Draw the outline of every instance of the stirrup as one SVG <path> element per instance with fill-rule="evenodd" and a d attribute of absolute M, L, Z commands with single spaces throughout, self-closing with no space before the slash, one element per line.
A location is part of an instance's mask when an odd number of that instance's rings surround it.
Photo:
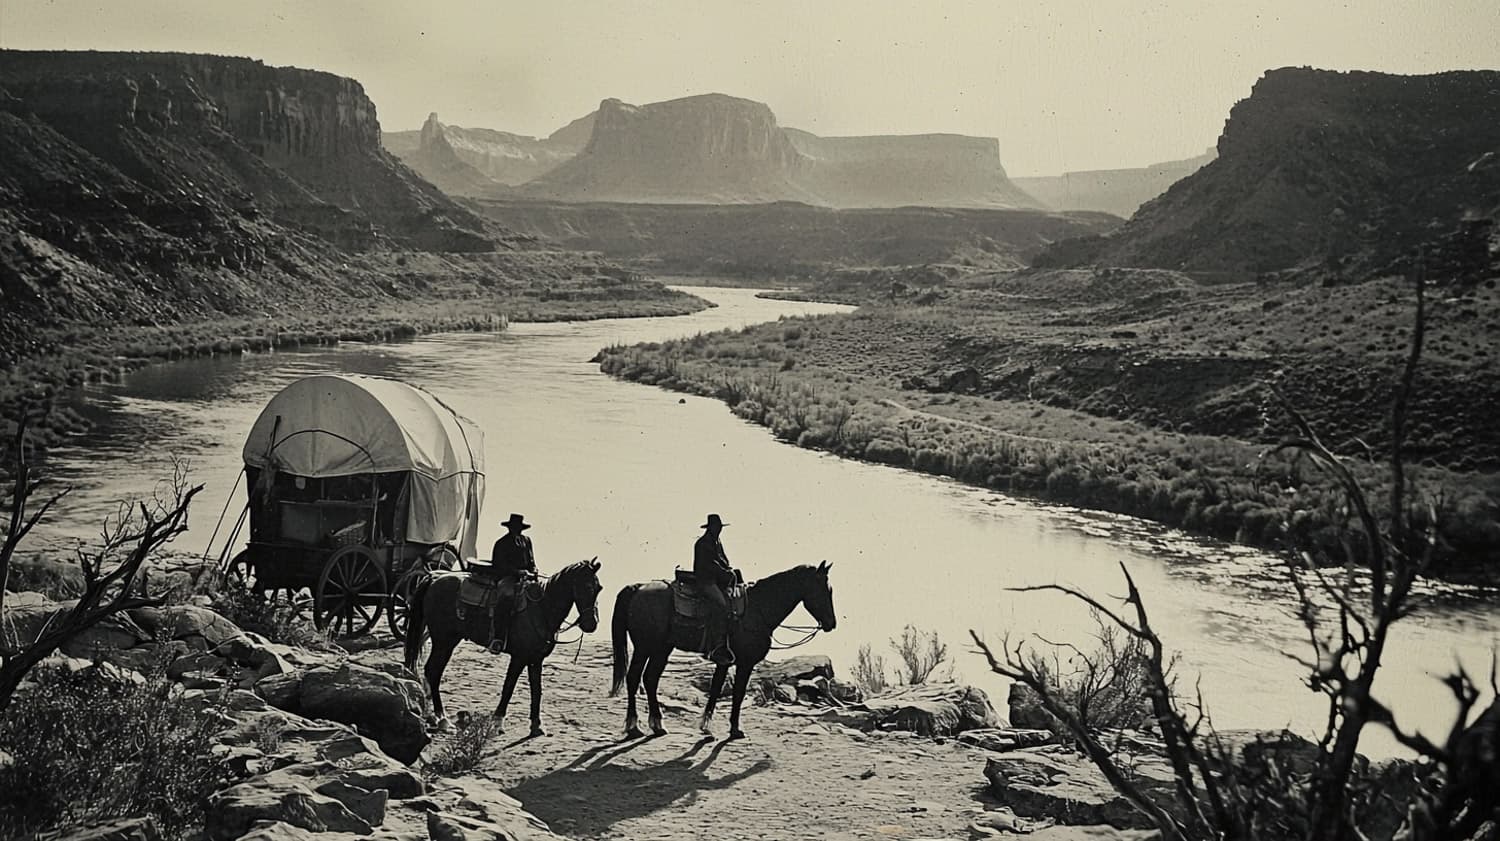
<path fill-rule="evenodd" d="M 497 655 L 505 653 L 505 647 L 508 641 L 506 637 L 494 637 L 487 646 L 489 653 Z"/>

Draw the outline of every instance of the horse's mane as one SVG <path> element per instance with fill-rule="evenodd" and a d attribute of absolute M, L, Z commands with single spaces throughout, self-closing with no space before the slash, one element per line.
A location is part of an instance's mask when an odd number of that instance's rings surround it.
<path fill-rule="evenodd" d="M 588 568 L 592 572 L 592 562 L 588 560 L 582 560 L 570 564 L 557 571 L 552 577 L 561 580 L 570 576 L 580 571 L 584 568 Z"/>
<path fill-rule="evenodd" d="M 752 587 L 762 584 L 770 584 L 784 580 L 802 577 L 817 572 L 817 567 L 810 564 L 802 564 L 769 575 L 751 582 L 746 587 Z"/>

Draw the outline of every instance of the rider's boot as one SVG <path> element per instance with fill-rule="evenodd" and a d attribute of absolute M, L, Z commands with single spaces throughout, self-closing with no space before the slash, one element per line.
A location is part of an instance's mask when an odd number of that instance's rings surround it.
<path fill-rule="evenodd" d="M 507 632 L 509 625 L 509 611 L 497 606 L 494 613 L 491 638 L 488 647 L 489 652 L 493 654 L 500 654 L 504 652 L 507 641 Z"/>

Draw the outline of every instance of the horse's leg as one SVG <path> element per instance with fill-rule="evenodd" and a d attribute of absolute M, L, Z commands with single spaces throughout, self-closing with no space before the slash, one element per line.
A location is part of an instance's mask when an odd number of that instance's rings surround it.
<path fill-rule="evenodd" d="M 639 738 L 645 734 L 639 729 L 636 696 L 644 669 L 649 656 L 637 645 L 631 656 L 631 660 L 627 674 L 627 689 L 628 697 L 626 727 L 626 735 L 631 738 Z"/>
<path fill-rule="evenodd" d="M 705 735 L 712 735 L 710 724 L 717 700 L 720 698 L 728 672 L 728 666 L 724 664 L 717 664 L 708 696 L 704 707 L 700 724 L 700 732 Z"/>
<path fill-rule="evenodd" d="M 542 697 L 542 661 L 538 660 L 528 665 L 528 678 L 531 694 L 531 737 L 538 737 L 546 735 L 542 727 L 540 714 Z"/>
<path fill-rule="evenodd" d="M 512 697 L 514 689 L 523 668 L 523 664 L 514 655 L 510 655 L 507 672 L 504 683 L 500 700 L 493 714 L 498 726 L 499 732 L 504 732 L 503 721 L 509 703 Z"/>
<path fill-rule="evenodd" d="M 670 652 L 670 648 L 652 657 L 647 663 L 644 678 L 648 702 L 649 723 L 653 735 L 660 736 L 667 732 L 663 725 L 661 709 L 658 698 L 658 687 L 660 678 L 666 666 Z"/>
<path fill-rule="evenodd" d="M 740 717 L 742 704 L 753 669 L 754 664 L 741 662 L 736 664 L 730 721 L 731 727 L 729 739 L 733 740 L 746 738 L 740 727 Z"/>
<path fill-rule="evenodd" d="M 435 729 L 441 732 L 447 729 L 448 724 L 441 695 L 440 684 L 446 667 L 460 639 L 455 637 L 449 639 L 435 634 L 432 638 L 432 647 L 424 668 L 424 672 L 433 706 L 433 712 L 435 719 Z"/>

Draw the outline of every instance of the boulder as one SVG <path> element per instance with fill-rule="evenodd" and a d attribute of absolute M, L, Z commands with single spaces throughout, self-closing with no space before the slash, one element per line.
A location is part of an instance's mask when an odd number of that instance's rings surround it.
<path fill-rule="evenodd" d="M 838 723 L 866 730 L 878 729 L 911 731 L 928 736 L 952 736 L 968 730 L 1003 727 L 1004 721 L 995 710 L 984 692 L 975 687 L 954 683 L 933 683 L 907 687 L 851 705 L 834 714 Z"/>
<path fill-rule="evenodd" d="M 244 632 L 230 620 L 207 608 L 184 604 L 137 609 L 130 612 L 131 618 L 154 637 L 176 640 L 195 636 L 203 638 L 210 647 L 216 647 Z"/>
<path fill-rule="evenodd" d="M 425 725 L 426 702 L 420 687 L 415 681 L 400 679 L 376 670 L 353 663 L 346 662 L 338 665 L 317 667 L 309 670 L 302 676 L 296 712 L 301 715 L 351 724 L 364 734 L 374 739 L 387 754 L 406 763 L 414 762 L 430 740 Z"/>
<path fill-rule="evenodd" d="M 1022 683 L 1012 682 L 1008 695 L 1009 720 L 1012 727 L 1051 731 L 1055 733 L 1065 732 L 1065 727 L 1062 722 L 1045 709 L 1035 691 Z"/>
<path fill-rule="evenodd" d="M 214 649 L 214 653 L 251 670 L 255 681 L 269 676 L 291 672 L 293 668 L 286 656 L 290 653 L 288 647 L 275 644 L 261 636 L 250 632 L 243 632 L 221 643 Z"/>
<path fill-rule="evenodd" d="M 430 838 L 434 841 L 441 839 L 466 839 L 473 841 L 500 839 L 507 841 L 557 841 L 561 837 L 551 832 L 544 822 L 524 809 L 520 802 L 484 781 L 454 780 L 449 789 L 438 798 L 440 808 L 429 811 L 427 821 Z M 456 802 L 451 799 L 454 793 L 459 795 Z"/>
<path fill-rule="evenodd" d="M 995 752 L 1008 752 L 1023 748 L 1045 745 L 1056 740 L 1054 734 L 1047 730 L 995 728 L 985 728 L 966 731 L 956 736 L 959 742 Z"/>
<path fill-rule="evenodd" d="M 349 782 L 343 769 L 331 762 L 316 762 L 284 766 L 264 774 L 257 779 L 273 786 L 302 786 L 318 794 L 338 801 L 350 811 L 371 826 L 378 826 L 384 822 L 386 806 L 389 799 L 389 792 L 382 788 L 372 789 Z"/>
<path fill-rule="evenodd" d="M 153 637 L 126 614 L 121 613 L 106 617 L 72 638 L 59 649 L 62 653 L 77 657 L 91 657 L 97 654 L 133 648 L 141 643 L 150 641 Z"/>
<path fill-rule="evenodd" d="M 799 681 L 819 677 L 831 680 L 835 677 L 831 658 L 824 655 L 806 655 L 794 657 L 780 661 L 763 661 L 755 667 L 754 675 L 756 679 L 769 681 L 774 685 L 786 684 L 797 685 Z"/>
<path fill-rule="evenodd" d="M 204 831 L 207 838 L 217 841 L 229 841 L 240 838 L 261 821 L 281 822 L 313 832 L 348 832 L 366 836 L 374 832 L 371 824 L 353 812 L 337 799 L 315 792 L 306 786 L 286 778 L 258 777 L 215 794 L 209 801 Z"/>
<path fill-rule="evenodd" d="M 1150 828 L 1150 823 L 1132 804 L 1117 792 L 1091 761 L 1077 754 L 1047 754 L 1022 750 L 994 756 L 987 761 L 984 773 L 990 784 L 991 793 L 1020 816 L 1031 818 L 1050 818 L 1064 825 L 1109 824 L 1118 828 Z M 1165 807 L 1172 808 L 1172 776 L 1169 768 L 1156 761 L 1147 761 L 1135 765 L 1136 780 L 1146 794 Z"/>
<path fill-rule="evenodd" d="M 45 834 L 38 837 L 39 841 L 160 841 L 161 836 L 152 818 L 123 818 L 94 826 Z"/>
<path fill-rule="evenodd" d="M 301 686 L 305 671 L 300 670 L 293 671 L 266 676 L 255 683 L 252 691 L 267 703 L 280 709 L 293 712 L 299 711 L 301 702 Z"/>

